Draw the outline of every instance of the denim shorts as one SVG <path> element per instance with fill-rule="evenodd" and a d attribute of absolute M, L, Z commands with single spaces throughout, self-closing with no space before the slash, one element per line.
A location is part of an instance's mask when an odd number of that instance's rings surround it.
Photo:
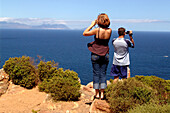
<path fill-rule="evenodd" d="M 111 74 L 109 75 L 114 76 L 118 76 L 122 78 L 127 78 L 128 68 L 130 66 L 120 66 L 112 64 L 111 70 Z"/>
<path fill-rule="evenodd" d="M 100 56 L 92 53 L 91 58 L 93 69 L 93 88 L 96 89 L 105 89 L 107 87 L 106 78 L 106 73 L 109 60 L 109 54 L 107 54 L 104 56 Z"/>

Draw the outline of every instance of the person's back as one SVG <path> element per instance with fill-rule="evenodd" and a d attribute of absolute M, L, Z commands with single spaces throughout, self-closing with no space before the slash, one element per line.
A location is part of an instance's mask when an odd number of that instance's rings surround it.
<path fill-rule="evenodd" d="M 122 66 L 129 65 L 130 64 L 129 55 L 129 47 L 131 47 L 131 45 L 130 40 L 129 40 L 122 38 L 117 38 L 112 41 L 114 48 L 114 53 L 113 64 L 116 65 Z"/>
<path fill-rule="evenodd" d="M 109 28 L 98 28 L 99 33 L 98 31 L 96 34 L 96 38 L 105 39 L 110 39 L 111 31 L 111 29 Z"/>

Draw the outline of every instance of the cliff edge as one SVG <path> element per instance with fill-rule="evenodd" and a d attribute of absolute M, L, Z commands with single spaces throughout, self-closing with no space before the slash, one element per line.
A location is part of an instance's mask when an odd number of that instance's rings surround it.
<path fill-rule="evenodd" d="M 55 102 L 50 98 L 49 94 L 47 94 L 43 92 L 39 92 L 38 87 L 36 87 L 30 90 L 24 88 L 19 86 L 20 85 L 15 85 L 10 81 L 9 80 L 9 76 L 5 73 L 3 69 L 1 69 L 0 72 L 0 112 L 7 113 L 20 113 L 18 112 L 27 113 L 33 113 L 31 112 L 38 113 L 85 113 L 105 113 L 110 112 L 108 103 L 104 100 L 93 100 L 94 91 L 93 87 L 92 82 L 86 85 L 81 85 L 81 96 L 79 100 L 80 101 L 69 101 L 67 102 L 63 101 L 59 101 Z"/>

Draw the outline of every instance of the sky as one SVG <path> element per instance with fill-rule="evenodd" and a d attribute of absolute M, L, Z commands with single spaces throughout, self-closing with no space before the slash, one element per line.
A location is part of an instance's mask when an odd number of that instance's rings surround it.
<path fill-rule="evenodd" d="M 87 27 L 91 24 L 91 21 L 95 20 L 100 13 L 107 13 L 111 21 L 111 26 L 110 26 L 113 30 L 117 30 L 120 27 L 124 27 L 129 30 L 140 31 L 170 31 L 170 0 L 0 0 L 0 21 L 14 22 L 18 22 L 20 23 L 36 25 L 41 24 L 63 24 L 67 25 L 70 29 L 83 29 Z"/>

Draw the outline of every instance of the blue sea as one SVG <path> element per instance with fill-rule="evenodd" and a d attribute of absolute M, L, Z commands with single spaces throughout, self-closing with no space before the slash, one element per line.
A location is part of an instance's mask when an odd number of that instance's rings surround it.
<path fill-rule="evenodd" d="M 59 67 L 66 69 L 74 70 L 79 75 L 82 84 L 86 84 L 92 81 L 92 67 L 90 57 L 91 54 L 87 47 L 87 43 L 94 40 L 92 36 L 86 37 L 82 36 L 83 30 L 34 30 L 12 29 L 0 29 L 0 68 L 2 68 L 6 60 L 7 60 L 11 57 L 20 57 L 24 55 L 32 57 L 37 59 L 37 55 L 41 56 L 46 61 L 54 60 L 54 61 L 59 63 Z M 154 75 L 164 79 L 170 79 L 170 32 L 150 32 L 134 31 L 135 48 L 133 49 L 130 48 L 130 57 L 131 63 L 130 67 L 131 71 L 131 76 L 133 77 L 136 75 Z M 116 31 L 113 31 L 109 45 L 110 47 L 110 61 L 107 72 L 107 79 L 113 78 L 109 76 L 113 58 L 113 52 L 114 50 L 111 41 L 114 38 L 118 36 Z M 126 39 L 130 38 L 127 35 Z"/>

